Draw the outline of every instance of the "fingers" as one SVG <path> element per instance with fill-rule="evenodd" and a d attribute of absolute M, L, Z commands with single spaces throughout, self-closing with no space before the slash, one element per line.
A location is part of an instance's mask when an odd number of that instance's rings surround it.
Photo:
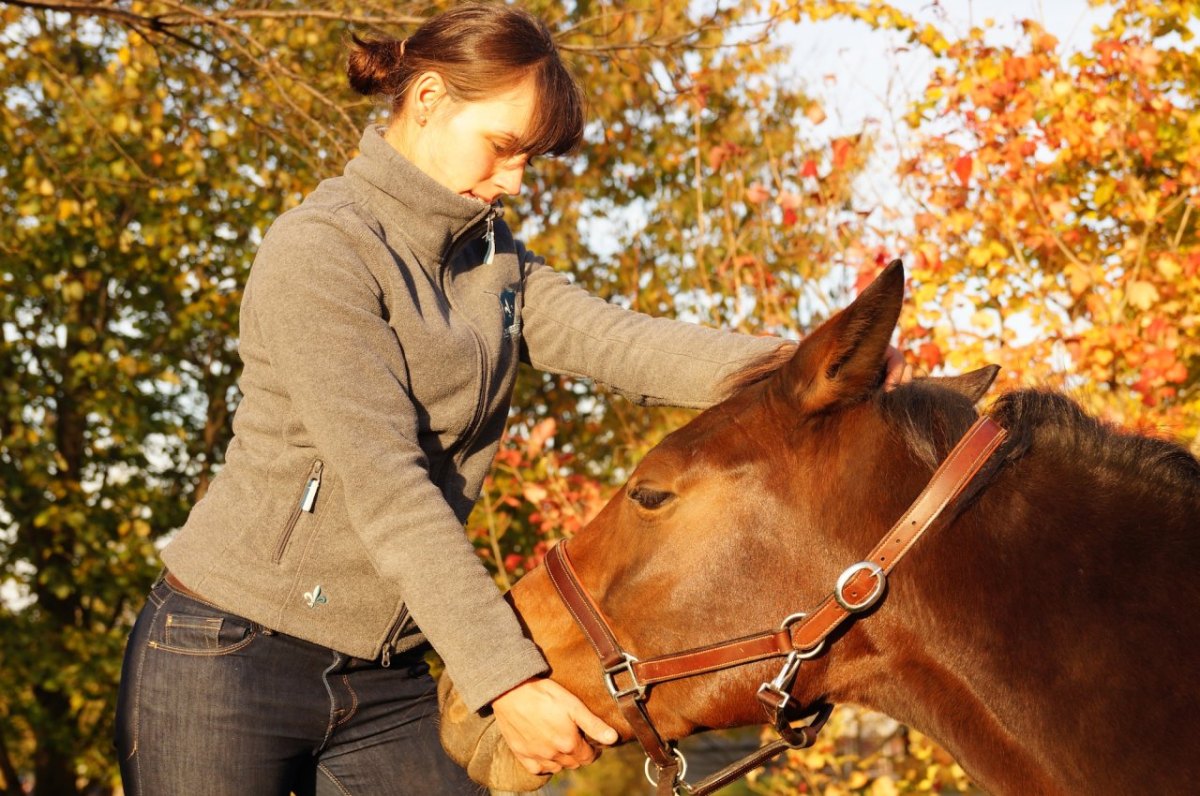
<path fill-rule="evenodd" d="M 589 710 L 572 694 L 553 681 L 538 679 L 518 686 L 493 702 L 493 709 L 502 734 L 520 764 L 532 774 L 556 773 L 564 768 L 573 769 L 591 763 L 597 755 L 597 750 L 579 730 L 600 743 L 614 743 L 618 734 Z"/>
<path fill-rule="evenodd" d="M 911 381 L 913 377 L 913 371 L 912 366 L 906 363 L 903 355 L 897 348 L 889 347 L 886 360 L 886 366 L 885 389 L 890 390 L 901 384 Z"/>
<path fill-rule="evenodd" d="M 575 698 L 575 704 L 569 713 L 571 719 L 585 736 L 605 745 L 611 745 L 618 740 L 617 732 L 589 710 L 581 701 Z"/>

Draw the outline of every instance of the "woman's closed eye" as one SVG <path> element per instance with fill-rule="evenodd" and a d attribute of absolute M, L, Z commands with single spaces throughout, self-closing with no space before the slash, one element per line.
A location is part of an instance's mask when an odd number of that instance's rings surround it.
<path fill-rule="evenodd" d="M 656 489 L 642 484 L 631 489 L 627 493 L 627 497 L 636 503 L 642 508 L 648 510 L 653 510 L 662 508 L 674 498 L 675 494 L 669 491 Z"/>

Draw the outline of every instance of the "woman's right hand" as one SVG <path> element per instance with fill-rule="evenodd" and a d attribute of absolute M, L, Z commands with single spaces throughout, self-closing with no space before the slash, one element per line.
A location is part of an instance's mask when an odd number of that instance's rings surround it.
<path fill-rule="evenodd" d="M 532 774 L 546 774 L 587 765 L 595 759 L 597 752 L 589 738 L 602 745 L 611 745 L 618 740 L 618 733 L 589 710 L 579 699 L 554 681 L 544 678 L 535 678 L 522 683 L 494 700 L 491 705 L 501 733 L 520 763 Z"/>

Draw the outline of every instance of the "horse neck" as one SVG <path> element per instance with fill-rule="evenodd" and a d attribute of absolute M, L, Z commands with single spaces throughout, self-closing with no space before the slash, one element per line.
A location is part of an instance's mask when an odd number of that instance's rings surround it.
<path fill-rule="evenodd" d="M 844 667 L 855 680 L 830 686 L 833 699 L 857 702 L 891 715 L 940 741 L 982 786 L 992 792 L 1054 793 L 1096 790 L 1095 748 L 1120 748 L 1132 723 L 1198 736 L 1196 730 L 1173 727 L 1151 714 L 1163 706 L 1132 697 L 1116 706 L 1112 682 L 1123 677 L 1169 693 L 1176 677 L 1187 677 L 1169 661 L 1147 665 L 1138 660 L 1146 648 L 1162 645 L 1161 579 L 1191 586 L 1191 606 L 1200 601 L 1200 593 L 1183 570 L 1200 555 L 1191 526 L 1200 506 L 1179 508 L 1139 485 L 1116 492 L 1085 462 L 1030 456 L 1002 474 L 957 522 L 920 543 L 894 574 L 885 606 L 861 625 L 860 647 L 874 653 L 878 670 Z M 1182 619 L 1191 625 L 1172 639 L 1169 654 L 1176 661 L 1197 660 L 1200 618 Z M 1114 634 L 1114 618 L 1128 615 L 1132 599 L 1143 621 Z M 1157 539 L 1178 539 L 1179 547 L 1161 546 L 1149 552 L 1143 529 L 1152 529 Z M 1178 738 L 1153 738 L 1168 747 Z"/>

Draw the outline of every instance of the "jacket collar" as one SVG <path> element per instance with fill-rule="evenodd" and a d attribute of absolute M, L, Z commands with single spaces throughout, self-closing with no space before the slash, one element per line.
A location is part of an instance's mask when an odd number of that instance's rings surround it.
<path fill-rule="evenodd" d="M 430 264 L 445 262 L 458 242 L 473 233 L 481 235 L 487 218 L 499 210 L 476 199 L 459 195 L 437 182 L 394 149 L 383 137 L 384 127 L 368 126 L 363 134 L 359 146 L 360 153 L 347 164 L 344 175 L 361 187 L 370 209 L 388 233 L 400 235 L 421 259 L 429 258 Z"/>

